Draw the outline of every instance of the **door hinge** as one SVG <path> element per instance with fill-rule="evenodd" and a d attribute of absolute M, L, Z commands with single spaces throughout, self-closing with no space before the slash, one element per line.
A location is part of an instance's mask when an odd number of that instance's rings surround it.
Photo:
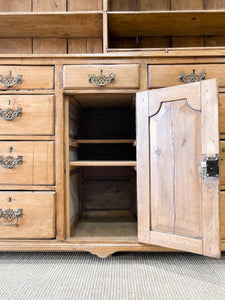
<path fill-rule="evenodd" d="M 203 176 L 210 177 L 218 177 L 219 175 L 219 156 L 217 153 L 215 157 L 205 157 L 201 164 L 202 169 L 203 173 Z"/>

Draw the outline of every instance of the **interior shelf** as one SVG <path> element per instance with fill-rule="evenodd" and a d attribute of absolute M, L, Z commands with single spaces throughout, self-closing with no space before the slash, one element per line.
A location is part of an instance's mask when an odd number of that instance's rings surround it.
<path fill-rule="evenodd" d="M 60 12 L 50 13 L 46 12 L 34 13 L 0 13 L 0 38 L 14 38 L 43 37 L 57 37 L 70 38 L 74 37 L 79 38 L 84 37 L 102 37 L 103 15 L 101 11 L 87 11 L 85 12 Z"/>
<path fill-rule="evenodd" d="M 116 37 L 144 37 L 153 36 L 157 37 L 170 36 L 183 36 L 214 35 L 223 35 L 225 26 L 225 10 L 215 11 L 202 10 L 200 11 L 154 11 L 132 12 L 108 12 L 109 30 L 109 36 Z"/>
<path fill-rule="evenodd" d="M 72 170 L 73 168 L 82 167 L 97 167 L 95 166 L 102 167 L 110 167 L 108 166 L 117 167 L 136 167 L 136 161 L 72 161 L 69 163 Z"/>
<path fill-rule="evenodd" d="M 70 146 L 78 147 L 81 144 L 133 144 L 134 146 L 136 145 L 135 140 L 136 139 L 70 139 Z"/>
<path fill-rule="evenodd" d="M 71 233 L 71 238 L 76 238 L 95 239 L 104 237 L 108 238 L 117 237 L 123 237 L 121 238 L 129 237 L 135 239 L 137 238 L 137 222 L 135 218 L 125 218 L 127 219 L 119 218 L 112 219 L 90 218 L 81 218 L 78 222 L 76 226 Z"/>

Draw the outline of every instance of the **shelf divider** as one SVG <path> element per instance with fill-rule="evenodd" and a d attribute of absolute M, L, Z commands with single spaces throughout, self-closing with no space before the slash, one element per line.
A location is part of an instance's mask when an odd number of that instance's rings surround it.
<path fill-rule="evenodd" d="M 106 167 L 110 166 L 115 167 L 136 167 L 136 161 L 74 161 L 70 162 L 70 168 L 72 169 L 80 167 Z"/>

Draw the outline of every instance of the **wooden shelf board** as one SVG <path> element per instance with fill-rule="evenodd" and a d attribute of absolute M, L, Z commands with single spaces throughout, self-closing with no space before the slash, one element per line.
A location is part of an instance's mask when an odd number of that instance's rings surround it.
<path fill-rule="evenodd" d="M 126 221 L 126 218 L 122 219 L 119 218 L 115 219 L 100 220 L 96 219 L 91 219 L 85 218 L 87 219 L 80 219 L 73 230 L 71 234 L 71 238 L 78 238 L 93 239 L 106 238 L 108 241 L 108 238 L 127 238 L 129 237 L 133 239 L 137 239 L 137 223 L 135 219 L 129 218 Z"/>
<path fill-rule="evenodd" d="M 133 144 L 135 141 L 135 139 L 92 139 L 88 140 L 82 139 L 77 139 L 79 140 L 74 140 L 74 142 L 77 142 L 79 144 Z"/>
<path fill-rule="evenodd" d="M 218 35 L 223 35 L 225 26 L 225 10 L 217 11 L 205 11 L 173 11 L 131 12 L 108 12 L 109 26 L 109 35 L 114 37 L 159 36 L 175 36 Z"/>
<path fill-rule="evenodd" d="M 74 161 L 70 162 L 70 168 L 85 167 L 93 167 L 97 166 L 101 167 L 108 166 L 121 167 L 119 166 L 130 167 L 136 167 L 136 161 Z"/>
<path fill-rule="evenodd" d="M 93 11 L 91 12 L 74 12 L 70 13 L 66 12 L 48 13 L 40 12 L 42 13 L 0 13 L 0 38 L 4 38 L 35 37 L 39 38 L 52 37 L 70 38 L 75 37 L 77 38 L 82 37 L 102 37 L 103 33 L 102 32 L 103 21 L 102 12 Z"/>

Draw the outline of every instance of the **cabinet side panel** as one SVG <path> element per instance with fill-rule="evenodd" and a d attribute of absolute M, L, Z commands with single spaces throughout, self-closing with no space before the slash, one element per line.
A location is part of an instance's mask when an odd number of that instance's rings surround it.
<path fill-rule="evenodd" d="M 73 173 L 75 174 L 71 174 L 69 181 L 70 179 L 69 187 L 70 185 L 69 202 L 69 211 L 70 217 L 69 215 L 70 221 L 70 233 L 77 222 L 79 218 L 80 210 L 80 177 L 79 173 Z"/>

